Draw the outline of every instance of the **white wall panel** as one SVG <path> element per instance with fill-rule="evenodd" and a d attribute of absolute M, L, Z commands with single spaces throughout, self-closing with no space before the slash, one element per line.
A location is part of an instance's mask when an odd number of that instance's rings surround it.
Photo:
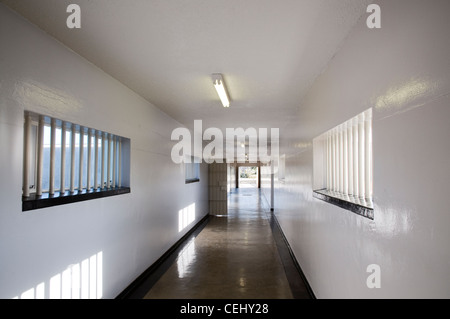
<path fill-rule="evenodd" d="M 179 232 L 179 211 L 195 203 L 195 215 L 197 221 L 208 213 L 207 167 L 202 165 L 200 183 L 185 184 L 183 165 L 174 164 L 169 155 L 173 144 L 170 140 L 171 131 L 181 125 L 117 81 L 0 4 L 0 170 L 1 174 L 0 195 L 0 298 L 35 296 L 38 291 L 40 297 L 61 296 L 57 289 L 67 289 L 67 279 L 79 274 L 85 284 L 81 289 L 82 293 L 92 291 L 90 297 L 114 298 L 193 226 L 194 222 Z M 21 212 L 21 194 L 24 109 L 113 133 L 131 139 L 131 194 L 122 195 L 26 212 Z M 83 273 L 95 270 L 96 282 L 86 282 Z"/>
<path fill-rule="evenodd" d="M 275 212 L 294 252 L 317 298 L 450 298 L 450 233 L 447 228 L 450 223 L 447 201 L 450 172 L 448 168 L 450 127 L 447 122 L 450 117 L 450 38 L 449 1 L 377 1 L 381 8 L 381 29 L 368 29 L 366 25 L 367 15 L 363 15 L 325 71 L 313 84 L 290 128 L 298 133 L 295 140 L 282 140 L 282 146 L 291 148 L 286 157 L 286 182 L 276 184 Z M 365 110 L 373 106 L 373 191 L 375 219 L 372 221 L 312 197 L 313 156 L 312 139 Z M 365 283 L 369 274 L 366 270 L 369 264 L 378 264 L 381 270 L 381 288 L 369 289 Z"/>

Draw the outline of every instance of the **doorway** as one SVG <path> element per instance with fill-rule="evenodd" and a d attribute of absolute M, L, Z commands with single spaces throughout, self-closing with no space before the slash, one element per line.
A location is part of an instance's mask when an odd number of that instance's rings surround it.
<path fill-rule="evenodd" d="M 238 167 L 237 176 L 237 187 L 240 188 L 260 188 L 259 170 L 259 166 L 240 166 Z"/>

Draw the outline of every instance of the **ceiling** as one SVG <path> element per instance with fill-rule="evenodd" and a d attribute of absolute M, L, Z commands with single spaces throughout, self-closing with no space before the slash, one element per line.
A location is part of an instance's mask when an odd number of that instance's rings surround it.
<path fill-rule="evenodd" d="M 192 127 L 195 119 L 203 119 L 203 128 L 217 127 L 223 130 L 228 127 L 280 128 L 282 136 L 282 129 L 301 106 L 302 99 L 314 80 L 326 67 L 354 25 L 365 11 L 369 1 L 361 0 L 120 0 L 0 0 L 67 46 L 188 127 Z M 213 87 L 211 73 L 222 73 L 231 96 L 231 108 L 223 108 Z M 81 29 L 66 28 L 67 7 L 71 3 L 77 3 L 81 9 Z"/>

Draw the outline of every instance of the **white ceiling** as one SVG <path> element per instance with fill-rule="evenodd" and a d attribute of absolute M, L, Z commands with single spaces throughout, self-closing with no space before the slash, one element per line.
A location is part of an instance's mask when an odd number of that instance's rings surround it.
<path fill-rule="evenodd" d="M 301 105 L 301 100 L 314 80 L 324 69 L 332 58 L 351 29 L 365 11 L 369 1 L 365 0 L 78 0 L 0 0 L 67 46 L 120 81 L 156 106 L 187 126 L 192 127 L 194 119 L 203 119 L 203 127 L 245 127 L 277 127 L 282 129 Z M 222 107 L 216 94 L 210 77 L 211 73 L 222 73 L 230 93 L 231 107 L 227 109 Z M 81 6 L 81 29 L 70 29 L 66 28 L 67 5 L 75 2 Z"/>

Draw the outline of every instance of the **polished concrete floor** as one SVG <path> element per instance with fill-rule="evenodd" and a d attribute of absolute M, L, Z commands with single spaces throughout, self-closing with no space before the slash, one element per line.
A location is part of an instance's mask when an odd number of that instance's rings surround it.
<path fill-rule="evenodd" d="M 228 214 L 224 216 L 211 216 L 208 222 L 199 234 L 190 238 L 179 252 L 175 260 L 145 294 L 144 299 L 195 299 L 199 298 L 256 299 L 289 299 L 294 297 L 278 249 L 272 233 L 270 222 L 270 213 L 265 205 L 258 189 L 246 188 L 233 191 L 229 198 L 229 204 Z M 308 298 L 306 290 L 304 296 Z"/>

